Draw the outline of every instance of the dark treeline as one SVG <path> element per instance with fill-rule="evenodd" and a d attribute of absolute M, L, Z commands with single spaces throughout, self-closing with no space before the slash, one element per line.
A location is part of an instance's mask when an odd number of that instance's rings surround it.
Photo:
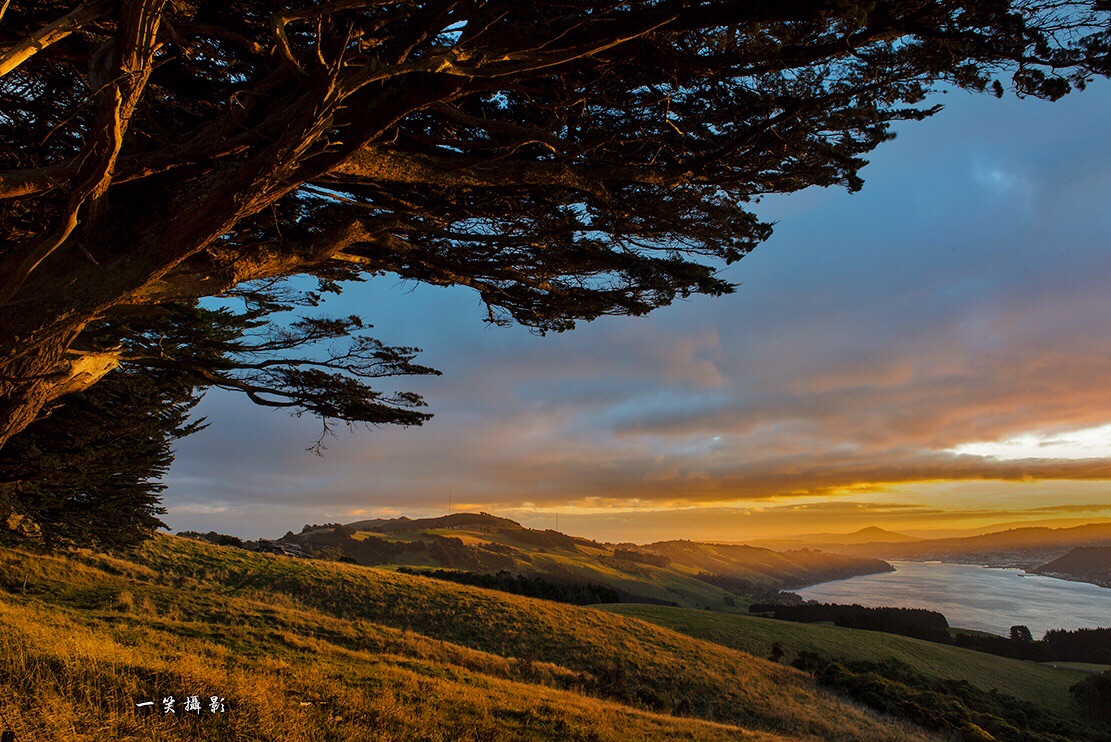
<path fill-rule="evenodd" d="M 1009 637 L 979 633 L 951 632 L 944 614 L 922 609 L 898 608 L 868 608 L 858 605 L 774 602 L 769 601 L 750 604 L 749 612 L 764 614 L 776 619 L 804 623 L 832 623 L 839 626 L 903 635 L 1015 659 L 1042 662 L 1062 661 L 1111 664 L 1111 628 L 1085 628 L 1072 631 L 1057 629 L 1048 631 L 1042 640 L 1034 640 L 1026 626 L 1012 626 Z"/>
<path fill-rule="evenodd" d="M 1105 741 L 1111 739 L 1106 729 L 1098 729 L 1103 722 L 1101 702 L 1106 700 L 1106 682 L 1083 682 L 1072 687 L 1071 692 L 1095 727 L 1085 724 L 1019 700 L 996 690 L 986 691 L 963 680 L 933 679 L 922 676 L 901 662 L 890 660 L 880 663 L 865 661 L 842 662 L 804 651 L 799 653 L 792 663 L 797 668 L 813 674 L 820 685 L 840 695 L 888 715 L 906 720 L 953 738 L 969 740 L 1022 740 L 1026 742 L 1066 742 L 1080 739 Z"/>
<path fill-rule="evenodd" d="M 516 542 L 538 547 L 563 549 L 575 552 L 577 545 L 599 548 L 603 545 L 590 540 L 567 535 L 551 529 L 541 530 L 522 528 L 501 529 L 501 534 Z"/>
<path fill-rule="evenodd" d="M 428 548 L 424 543 L 419 541 L 407 542 L 391 542 L 384 539 L 368 539 L 360 540 L 348 539 L 341 542 L 340 548 L 344 555 L 354 558 L 361 564 L 369 565 L 376 564 L 386 564 L 406 554 L 424 551 Z"/>
<path fill-rule="evenodd" d="M 1055 660 L 1087 662 L 1103 664 L 1111 664 L 1111 628 L 1083 628 L 1074 631 L 1052 630 L 1046 632 L 1043 641 L 1052 649 Z"/>
<path fill-rule="evenodd" d="M 664 555 L 660 555 L 652 553 L 628 549 L 614 548 L 613 558 L 617 559 L 637 563 L 660 567 L 667 567 L 670 563 L 670 558 Z"/>
<path fill-rule="evenodd" d="M 280 541 L 296 544 L 303 548 L 306 554 L 315 558 L 350 561 L 366 566 L 392 563 L 409 554 L 426 551 L 428 547 L 424 542 L 418 541 L 407 542 L 401 541 L 395 542 L 380 538 L 368 538 L 360 540 L 352 537 L 350 529 L 344 526 L 336 526 L 329 531 L 298 535 L 288 533 Z"/>
<path fill-rule="evenodd" d="M 749 610 L 753 613 L 769 613 L 776 619 L 805 623 L 831 622 L 838 626 L 890 633 L 945 643 L 950 641 L 949 625 L 943 614 L 922 609 L 885 607 L 877 608 L 867 608 L 856 604 L 850 605 L 806 603 L 801 604 L 765 603 L 753 603 Z"/>
<path fill-rule="evenodd" d="M 1013 638 L 980 634 L 970 634 L 959 632 L 953 638 L 953 642 L 956 646 L 1010 658 L 1040 662 L 1050 661 L 1058 659 L 1051 648 L 1042 641 L 1018 641 Z"/>
<path fill-rule="evenodd" d="M 246 542 L 237 536 L 219 533 L 214 531 L 204 533 L 193 531 L 180 531 L 177 535 L 181 537 L 204 541 L 214 544 L 224 546 L 231 546 L 239 548 L 250 548 L 246 545 L 253 542 Z"/>
<path fill-rule="evenodd" d="M 963 647 L 1007 657 L 1041 662 L 1054 661 L 1084 662 L 1102 664 L 1111 664 L 1111 628 L 1085 628 L 1072 631 L 1057 629 L 1047 631 L 1042 640 L 1023 639 L 1020 633 L 1017 637 L 1015 629 L 1026 629 L 1015 626 L 1010 638 L 958 633 L 954 639 L 954 643 Z"/>
<path fill-rule="evenodd" d="M 801 602 L 801 598 L 793 593 L 780 591 L 777 587 L 759 583 L 742 578 L 721 574 L 705 572 L 701 572 L 696 575 L 697 579 L 724 589 L 736 595 L 747 596 L 757 601 L 779 604 L 790 602 Z"/>
<path fill-rule="evenodd" d="M 472 572 L 449 570 L 421 570 L 402 567 L 398 571 L 406 574 L 417 575 L 531 597 L 579 605 L 622 602 L 618 590 L 601 584 L 558 582 L 539 576 L 514 575 L 505 570 L 492 574 L 481 574 Z"/>
<path fill-rule="evenodd" d="M 1070 687 L 1070 693 L 1084 715 L 1090 720 L 1111 729 L 1111 672 L 1106 671 L 1099 674 L 1092 674 L 1080 682 Z"/>

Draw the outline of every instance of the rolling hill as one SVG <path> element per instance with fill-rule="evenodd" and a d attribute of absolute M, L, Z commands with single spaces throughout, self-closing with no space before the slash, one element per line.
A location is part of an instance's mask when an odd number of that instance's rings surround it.
<path fill-rule="evenodd" d="M 881 662 L 895 659 L 927 677 L 963 680 L 988 691 L 997 690 L 1053 711 L 1067 713 L 1072 709 L 1068 688 L 1085 676 L 1079 671 L 1061 670 L 966 649 L 902 636 L 824 625 L 795 623 L 750 615 L 722 614 L 673 607 L 640 605 L 612 605 L 604 608 L 618 614 L 642 619 L 695 637 L 759 656 L 768 656 L 774 643 L 779 643 L 789 658 L 807 650 L 835 658 Z"/>
<path fill-rule="evenodd" d="M 827 533 L 820 533 L 777 539 L 765 539 L 749 542 L 754 546 L 759 546 L 778 550 L 783 549 L 799 548 L 804 545 L 816 548 L 826 548 L 832 546 L 878 543 L 903 543 L 919 540 L 914 537 L 891 531 L 875 526 L 869 526 L 847 534 Z"/>
<path fill-rule="evenodd" d="M 1031 570 L 1063 555 L 1074 548 L 1082 546 L 1111 546 L 1111 523 L 1098 523 L 1066 528 L 1026 527 L 974 536 L 937 539 L 926 539 L 902 543 L 875 543 L 838 545 L 828 547 L 841 553 L 895 560 L 936 560 L 954 562 L 980 563 L 1001 567 L 1015 567 Z"/>
<path fill-rule="evenodd" d="M 817 688 L 807 674 L 634 618 L 353 565 L 264 554 L 161 535 L 127 558 L 77 551 L 53 556 L 0 547 L 0 699 L 18 740 L 116 740 L 281 740 L 287 742 L 318 740 L 927 740 L 929 735 L 840 700 Z M 220 698 L 224 711 L 168 714 L 135 704 L 152 701 L 159 706 L 171 694 L 180 703 L 191 695 Z"/>
<path fill-rule="evenodd" d="M 1060 557 L 1031 571 L 1038 574 L 1065 579 L 1087 582 L 1111 588 L 1111 546 L 1077 547 Z"/>
<path fill-rule="evenodd" d="M 605 544 L 555 531 L 525 528 L 517 522 L 484 513 L 459 513 L 438 518 L 371 520 L 346 524 L 308 525 L 299 533 L 288 532 L 280 542 L 295 545 L 316 558 L 332 559 L 347 558 L 361 564 L 414 568 L 447 568 L 489 574 L 505 570 L 515 574 L 538 575 L 557 582 L 598 584 L 612 588 L 629 601 L 663 603 L 719 610 L 744 610 L 748 596 L 768 596 L 778 591 L 857 575 L 891 571 L 893 567 L 878 559 L 804 549 L 777 552 L 759 547 L 675 541 L 646 544 Z"/>

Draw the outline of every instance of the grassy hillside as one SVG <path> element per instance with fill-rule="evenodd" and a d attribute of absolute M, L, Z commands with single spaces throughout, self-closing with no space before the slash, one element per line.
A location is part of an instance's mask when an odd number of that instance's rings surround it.
<path fill-rule="evenodd" d="M 446 568 L 488 573 L 504 570 L 525 575 L 541 575 L 559 581 L 601 583 L 634 598 L 716 610 L 745 610 L 748 601 L 737 596 L 779 590 L 862 574 L 889 571 L 893 568 L 880 560 L 802 549 L 781 553 L 762 548 L 681 541 L 664 542 L 642 546 L 631 544 L 604 544 L 550 530 L 527 529 L 516 522 L 486 514 L 460 513 L 439 518 L 413 520 L 405 518 L 362 521 L 344 526 L 308 526 L 299 534 L 288 533 L 282 540 L 296 544 L 325 559 L 346 556 L 366 565 Z"/>
<path fill-rule="evenodd" d="M 810 678 L 789 668 L 640 621 L 596 610 L 535 600 L 353 565 L 278 557 L 163 535 L 127 559 L 82 552 L 49 556 L 0 547 L 0 703 L 21 740 L 411 740 L 586 739 L 592 740 L 845 739 L 878 740 L 927 739 L 921 732 L 879 718 L 816 689 Z M 172 695 L 225 696 L 226 714 L 137 715 L 134 703 Z"/>
<path fill-rule="evenodd" d="M 769 656 L 773 642 L 779 642 L 788 660 L 804 650 L 839 659 L 881 662 L 888 659 L 900 661 L 925 676 L 963 680 L 989 691 L 993 689 L 1060 713 L 1074 714 L 1068 688 L 1085 676 L 1081 671 L 1059 669 L 890 634 L 837 627 L 796 623 L 745 615 L 729 615 L 662 606 L 624 605 L 604 606 L 607 611 L 648 621 L 708 641 L 763 657 Z"/>

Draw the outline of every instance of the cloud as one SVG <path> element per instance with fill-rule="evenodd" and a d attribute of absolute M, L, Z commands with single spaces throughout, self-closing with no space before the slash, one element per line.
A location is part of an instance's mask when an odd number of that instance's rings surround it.
<path fill-rule="evenodd" d="M 968 454 L 1006 460 L 1038 458 L 1090 459 L 1111 457 L 1111 424 L 1054 435 L 1034 433 L 1005 440 L 967 443 L 955 447 L 951 451 L 958 454 Z"/>
<path fill-rule="evenodd" d="M 1024 196 L 1028 198 L 1033 195 L 1033 187 L 1030 181 L 1023 174 L 1009 169 L 1004 165 L 997 163 L 989 163 L 979 159 L 973 166 L 972 172 L 974 180 L 987 188 L 1000 194 L 1014 194 Z"/>
<path fill-rule="evenodd" d="M 1111 480 L 1111 461 L 1100 447 L 1085 455 L 1075 432 L 1111 425 L 1111 249 L 1111 140 L 1104 136 L 1111 86 L 1100 85 L 1053 105 L 957 96 L 940 116 L 901 130 L 899 139 L 876 151 L 859 195 L 825 191 L 764 200 L 762 217 L 778 221 L 776 235 L 725 275 L 741 287 L 731 297 L 694 299 L 640 318 L 605 318 L 563 335 L 543 337 L 483 326 L 474 295 L 462 289 L 404 289 L 389 277 L 350 289 L 328 308 L 337 314 L 363 312 L 387 342 L 425 347 L 421 360 L 444 370 L 445 377 L 395 380 L 426 395 L 436 417 L 422 428 L 365 431 L 332 439 L 324 460 L 304 451 L 319 435 L 317 423 L 274 415 L 224 393 L 211 393 L 200 409 L 213 423 L 207 431 L 181 442 L 167 492 L 168 503 L 223 503 L 240 512 L 343 512 L 443 508 L 447 499 L 492 507 L 710 507 L 743 499 L 751 504 L 897 494 L 915 506 L 975 514 L 1055 507 L 1055 487 Z M 838 513 L 809 504 L 794 516 Z M 1005 442 L 1030 435 L 1037 445 L 1021 448 Z M 173 522 L 189 523 L 190 510 L 173 509 Z M 971 444 L 1003 441 L 1002 448 L 969 448 Z M 1011 506 L 1017 490 L 1028 493 L 1019 509 Z M 1016 484 L 1002 490 L 985 486 L 994 481 Z"/>
<path fill-rule="evenodd" d="M 222 506 L 205 503 L 188 503 L 184 504 L 179 504 L 167 509 L 170 514 L 201 514 L 208 515 L 226 513 L 231 510 L 226 506 Z"/>

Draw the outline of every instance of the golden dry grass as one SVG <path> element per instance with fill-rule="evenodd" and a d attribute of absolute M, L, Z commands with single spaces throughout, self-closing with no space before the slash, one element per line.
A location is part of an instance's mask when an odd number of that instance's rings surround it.
<path fill-rule="evenodd" d="M 925 739 L 919 731 L 875 716 L 825 694 L 796 671 L 640 621 L 596 611 L 355 566 L 262 555 L 161 536 L 128 559 L 82 552 L 51 556 L 0 548 L 0 708 L 24 741 L 83 740 L 445 740 L 559 739 L 602 740 L 836 739 L 885 740 Z M 172 695 L 225 696 L 226 714 L 136 714 L 134 703 Z"/>

